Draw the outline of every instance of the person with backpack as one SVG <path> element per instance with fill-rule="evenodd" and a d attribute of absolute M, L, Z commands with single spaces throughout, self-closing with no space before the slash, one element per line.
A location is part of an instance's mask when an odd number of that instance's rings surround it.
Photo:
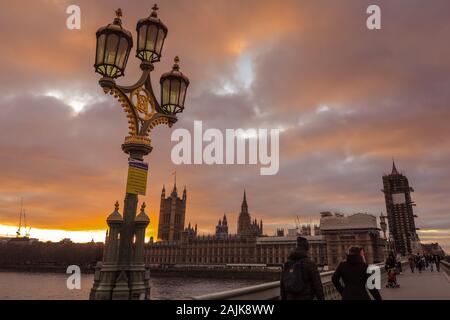
<path fill-rule="evenodd" d="M 360 253 L 362 248 L 353 246 L 348 249 L 347 255 L 347 259 L 339 264 L 332 277 L 332 281 L 337 290 L 341 295 L 343 300 L 370 300 L 370 296 L 368 294 L 366 289 L 367 281 L 370 275 L 367 271 L 368 266 L 362 259 Z M 378 290 L 376 288 L 368 290 L 375 300 L 382 300 L 381 296 Z M 393 262 L 395 267 L 395 256 Z"/>
<path fill-rule="evenodd" d="M 290 255 L 287 262 L 284 265 L 282 271 L 280 285 L 280 295 L 282 300 L 312 300 L 315 298 L 318 300 L 324 300 L 324 295 L 323 288 L 319 272 L 316 265 L 308 256 L 309 244 L 306 238 L 298 237 L 297 240 L 297 247 Z"/>

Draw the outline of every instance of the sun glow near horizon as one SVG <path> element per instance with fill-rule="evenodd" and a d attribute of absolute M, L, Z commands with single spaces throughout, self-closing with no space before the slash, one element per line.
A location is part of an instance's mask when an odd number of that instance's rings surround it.
<path fill-rule="evenodd" d="M 47 241 L 58 242 L 64 239 L 69 239 L 74 242 L 79 243 L 85 243 L 93 241 L 96 242 L 104 242 L 106 234 L 106 229 L 102 230 L 89 230 L 77 231 L 73 230 L 53 229 L 31 228 L 29 237 L 38 239 L 40 241 Z M 0 224 L 0 237 L 16 237 L 17 226 L 3 225 Z M 155 237 L 155 235 L 147 233 L 145 241 L 149 241 L 151 236 Z M 26 230 L 22 229 L 22 236 L 25 235 L 25 231 Z"/>
<path fill-rule="evenodd" d="M 58 242 L 64 239 L 68 238 L 75 242 L 81 243 L 85 242 L 89 242 L 93 240 L 96 242 L 104 242 L 105 238 L 106 230 L 95 230 L 77 231 L 57 229 L 51 229 L 31 228 L 29 233 L 31 238 L 36 238 L 42 241 L 47 241 Z M 14 237 L 16 236 L 17 226 L 0 225 L 0 236 Z M 22 228 L 22 237 L 25 233 L 25 230 Z"/>

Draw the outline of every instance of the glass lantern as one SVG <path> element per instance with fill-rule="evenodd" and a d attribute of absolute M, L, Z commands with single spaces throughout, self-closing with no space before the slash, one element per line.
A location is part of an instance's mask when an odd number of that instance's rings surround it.
<path fill-rule="evenodd" d="M 167 28 L 161 21 L 157 16 L 157 12 L 158 8 L 156 3 L 150 16 L 146 18 L 139 20 L 136 27 L 137 33 L 137 48 L 136 55 L 141 61 L 146 62 L 152 63 L 160 61 L 163 44 L 168 32 Z"/>
<path fill-rule="evenodd" d="M 184 107 L 185 100 L 187 88 L 189 84 L 189 79 L 179 71 L 179 58 L 175 57 L 172 71 L 166 73 L 162 75 L 160 80 L 161 88 L 161 107 L 165 112 L 169 114 L 174 115 L 183 111 Z"/>
<path fill-rule="evenodd" d="M 95 71 L 105 77 L 114 79 L 125 74 L 124 72 L 133 43 L 132 37 L 131 33 L 123 28 L 121 21 L 122 12 L 119 8 L 116 12 L 116 17 L 113 23 L 99 29 L 96 34 L 97 42 L 96 48 Z"/>

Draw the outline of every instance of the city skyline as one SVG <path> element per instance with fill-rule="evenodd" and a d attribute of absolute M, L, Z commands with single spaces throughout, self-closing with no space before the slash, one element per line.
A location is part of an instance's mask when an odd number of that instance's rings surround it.
<path fill-rule="evenodd" d="M 320 218 L 323 212 L 328 212 L 348 216 L 358 213 L 363 213 L 372 215 L 377 219 L 377 223 L 380 228 L 379 220 L 380 214 L 369 212 L 344 212 L 337 210 L 339 211 L 324 211 L 314 214 L 306 216 L 301 216 L 297 215 L 292 217 L 292 222 L 281 223 L 276 225 L 275 227 L 269 225 L 269 232 L 263 235 L 275 236 L 280 229 L 286 232 L 290 229 L 297 229 L 302 226 L 320 226 Z M 104 242 L 104 234 L 105 230 L 91 231 L 70 231 L 66 233 L 61 230 L 51 230 L 59 235 L 55 235 L 57 240 L 75 235 L 74 242 L 88 242 L 93 233 L 98 233 L 97 241 Z M 174 194 L 185 199 L 187 192 L 187 186 L 183 187 L 180 193 L 174 179 L 173 186 L 167 189 L 167 194 L 170 196 L 164 201 L 170 201 L 172 195 Z M 161 228 L 160 222 L 162 213 L 160 209 L 158 213 L 158 218 L 157 222 L 158 226 L 154 234 L 150 234 L 146 237 L 146 241 L 149 241 L 151 237 L 155 240 L 164 240 L 157 236 Z M 213 228 L 200 228 L 199 236 L 215 235 L 214 229 L 218 226 L 216 224 Z M 195 213 L 190 220 L 188 215 L 187 216 L 181 230 L 182 232 L 188 225 L 197 227 L 197 223 L 195 223 Z M 241 205 L 241 212 L 225 212 L 223 216 L 235 217 L 237 222 L 242 210 L 242 203 Z M 238 223 L 232 224 L 229 229 L 232 236 L 238 234 Z M 42 240 L 52 240 L 51 237 L 45 239 L 45 230 L 40 230 L 43 236 Z M 247 203 L 246 196 L 246 191 L 244 188 L 243 203 Z M 23 233 L 25 233 L 27 226 L 24 226 L 22 220 Z M 165 195 L 166 185 L 163 185 L 163 195 Z M 15 232 L 17 230 L 17 226 L 12 226 Z M 387 213 L 385 209 L 382 213 L 386 216 Z M 393 170 L 396 170 L 394 162 L 393 164 Z M 249 213 L 252 213 L 251 209 L 247 209 Z M 425 243 L 432 243 L 432 241 L 428 241 Z M 33 228 L 29 224 L 28 228 Z M 91 238 L 95 241 L 95 236 Z M 390 233 L 388 232 L 387 236 L 389 237 Z"/>
<path fill-rule="evenodd" d="M 274 233 L 280 225 L 295 224 L 295 217 L 318 218 L 321 211 L 385 213 L 381 176 L 390 172 L 392 157 L 396 160 L 397 168 L 405 173 L 416 190 L 412 198 L 417 204 L 419 236 L 423 242 L 438 242 L 448 251 L 450 247 L 450 226 L 449 210 L 450 175 L 449 130 L 446 120 L 450 115 L 448 86 L 449 60 L 441 58 L 450 54 L 446 13 L 450 5 L 444 1 L 437 1 L 431 6 L 422 6 L 419 1 L 409 1 L 408 6 L 378 1 L 383 10 L 383 28 L 374 34 L 365 27 L 367 1 L 319 4 L 288 1 L 283 5 L 252 1 L 231 5 L 226 0 L 207 4 L 199 1 L 159 1 L 160 16 L 171 28 L 158 72 L 169 70 L 175 55 L 180 54 L 182 66 L 192 81 L 184 115 L 173 128 L 191 128 L 193 120 L 201 120 L 207 128 L 280 128 L 280 169 L 278 175 L 261 177 L 257 166 L 174 166 L 170 159 L 170 130 L 164 127 L 155 132 L 154 149 L 149 158 L 148 196 L 143 197 L 151 220 L 146 237 L 157 234 L 160 190 L 163 184 L 170 187 L 170 173 L 177 170 L 180 187 L 187 185 L 188 193 L 186 220 L 198 224 L 200 234 L 213 233 L 217 221 L 225 212 L 230 220 L 237 221 L 242 193 L 246 188 L 251 214 L 263 220 L 267 233 Z M 0 33 L 6 41 L 1 43 L 3 72 L 0 79 L 3 94 L 0 100 L 0 173 L 3 178 L 0 187 L 0 234 L 10 225 L 16 231 L 21 197 L 24 201 L 32 231 L 44 230 L 95 231 L 100 240 L 104 240 L 105 217 L 113 211 L 116 199 L 123 208 L 126 169 L 120 145 L 127 128 L 122 112 L 113 99 L 101 93 L 92 67 L 96 28 L 111 21 L 115 11 L 104 10 L 104 2 L 79 1 L 83 17 L 81 30 L 68 30 L 65 26 L 67 2 L 42 1 L 24 4 L 8 1 L 0 15 Z M 140 1 L 129 5 L 122 5 L 124 26 L 135 34 L 133 22 L 151 12 L 149 2 Z M 132 78 L 138 73 L 138 64 L 131 60 L 126 74 Z M 37 48 L 31 57 L 26 55 L 30 46 Z M 119 3 L 107 2 L 112 9 Z"/>

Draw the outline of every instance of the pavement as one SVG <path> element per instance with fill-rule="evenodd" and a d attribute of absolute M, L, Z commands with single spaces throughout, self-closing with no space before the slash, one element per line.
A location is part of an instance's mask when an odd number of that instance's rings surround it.
<path fill-rule="evenodd" d="M 438 273 L 437 271 L 431 272 L 429 269 L 420 273 L 416 270 L 412 274 L 409 268 L 400 275 L 397 275 L 397 282 L 401 286 L 398 288 L 386 288 L 385 285 L 387 280 L 383 281 L 381 285 L 382 287 L 380 292 L 383 300 L 450 300 L 450 277 L 442 271 Z"/>

